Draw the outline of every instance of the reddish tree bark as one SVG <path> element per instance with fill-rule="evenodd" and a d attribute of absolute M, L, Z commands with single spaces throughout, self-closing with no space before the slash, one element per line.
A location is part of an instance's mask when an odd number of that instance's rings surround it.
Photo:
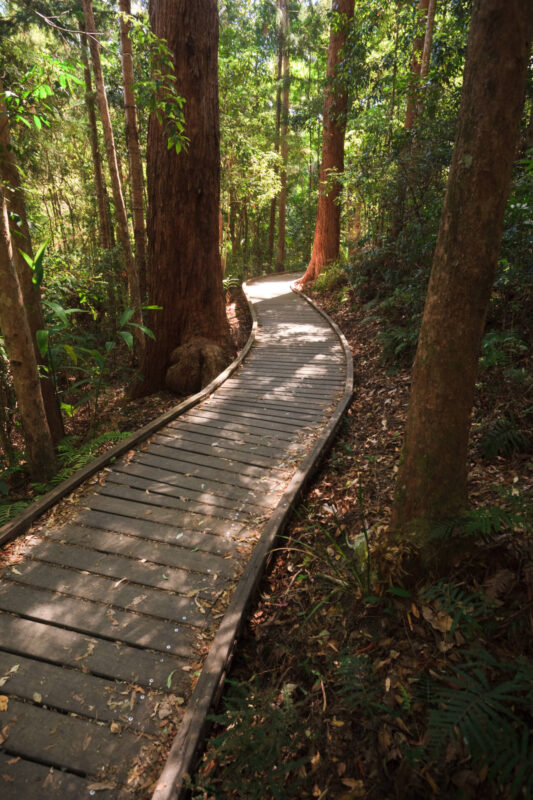
<path fill-rule="evenodd" d="M 338 70 L 348 33 L 348 27 L 354 12 L 354 0 L 332 0 L 332 17 L 324 98 L 322 154 L 319 182 L 319 194 L 313 246 L 310 262 L 300 284 L 304 285 L 315 279 L 325 266 L 338 258 L 340 243 L 340 225 L 341 215 L 340 200 L 342 185 L 335 176 L 344 170 L 344 144 L 348 95 L 344 86 L 339 87 Z"/>
<path fill-rule="evenodd" d="M 45 327 L 40 291 L 33 283 L 33 275 L 28 265 L 22 256 L 21 250 L 33 258 L 32 244 L 27 215 L 25 198 L 19 172 L 11 142 L 8 115 L 3 93 L 2 83 L 0 80 L 0 174 L 4 187 L 4 193 L 7 209 L 18 216 L 18 226 L 12 225 L 13 259 L 22 295 L 37 364 L 47 367 L 47 358 L 41 356 L 37 343 L 36 333 Z M 42 395 L 48 424 L 54 443 L 58 443 L 64 436 L 64 428 L 60 408 L 51 380 L 44 376 L 40 381 Z"/>
<path fill-rule="evenodd" d="M 141 298 L 144 298 L 146 290 L 146 246 L 142 160 L 140 151 L 136 103 L 135 103 L 132 43 L 129 35 L 131 24 L 121 15 L 120 23 L 125 114 L 126 118 L 126 138 L 130 168 L 131 198 L 136 267 L 139 279 Z M 122 15 L 130 16 L 131 12 L 131 0 L 119 0 L 119 7 Z"/>
<path fill-rule="evenodd" d="M 467 507 L 467 448 L 480 348 L 501 239 L 504 211 L 518 139 L 533 24 L 533 3 L 528 0 L 474 0 L 457 133 L 414 367 L 405 436 L 391 525 L 393 531 L 413 534 L 415 543 L 422 548 L 422 559 L 429 553 L 429 532 L 434 521 L 455 516 Z"/>
<path fill-rule="evenodd" d="M 218 12 L 216 0 L 151 0 L 150 19 L 154 34 L 166 39 L 175 60 L 178 93 L 186 100 L 184 109 L 189 147 L 178 154 L 172 149 L 168 149 L 164 133 L 154 116 L 150 119 L 148 138 L 148 294 L 150 302 L 164 307 L 150 315 L 149 324 L 157 339 L 147 341 L 142 391 L 151 392 L 166 386 L 178 394 L 189 394 L 206 384 L 230 362 L 234 352 L 225 310 L 218 239 L 220 180 L 218 84 Z"/>
<path fill-rule="evenodd" d="M 418 112 L 419 92 L 419 88 L 422 60 L 424 48 L 425 34 L 427 22 L 428 7 L 430 0 L 419 0 L 417 16 L 417 27 L 418 31 L 413 43 L 413 50 L 410 71 L 410 82 L 404 127 L 407 131 L 412 129 Z"/>
<path fill-rule="evenodd" d="M 0 325 L 10 366 L 21 419 L 26 451 L 31 477 L 35 480 L 49 480 L 55 472 L 56 466 L 54 447 L 46 416 L 37 369 L 37 364 L 23 299 L 13 259 L 13 250 L 9 226 L 8 213 L 2 187 L 0 193 L 0 284 L 2 288 L 0 292 Z"/>
<path fill-rule="evenodd" d="M 280 142 L 281 166 L 280 172 L 281 184 L 278 205 L 278 221 L 276 270 L 282 272 L 285 262 L 286 228 L 287 180 L 288 156 L 289 149 L 288 138 L 289 106 L 290 76 L 289 40 L 290 29 L 289 24 L 288 0 L 279 0 L 279 6 L 281 14 L 282 68 L 283 81 L 281 111 Z"/>

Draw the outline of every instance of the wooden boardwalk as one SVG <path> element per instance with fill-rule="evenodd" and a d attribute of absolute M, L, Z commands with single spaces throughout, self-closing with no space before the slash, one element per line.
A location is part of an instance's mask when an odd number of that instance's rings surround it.
<path fill-rule="evenodd" d="M 154 434 L 150 439 L 107 468 L 77 498 L 67 523 L 59 527 L 49 522 L 37 524 L 25 538 L 21 558 L 3 570 L 0 585 L 0 795 L 3 800 L 98 797 L 103 799 L 151 796 L 138 766 L 154 758 L 156 743 L 178 729 L 205 656 L 254 549 L 288 485 L 346 391 L 346 350 L 328 322 L 306 301 L 289 291 L 290 276 L 276 276 L 252 283 L 247 290 L 259 318 L 256 341 L 246 361 L 215 393 Z M 160 796 L 170 796 L 166 782 L 159 788 Z"/>

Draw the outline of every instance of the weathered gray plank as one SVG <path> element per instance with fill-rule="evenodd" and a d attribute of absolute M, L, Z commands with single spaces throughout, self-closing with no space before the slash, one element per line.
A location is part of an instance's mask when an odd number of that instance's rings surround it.
<path fill-rule="evenodd" d="M 125 728 L 155 734 L 159 732 L 159 726 L 153 718 L 156 703 L 166 697 L 162 692 L 145 694 L 138 691 L 130 684 L 103 679 L 81 671 L 30 659 L 23 656 L 0 651 L 0 676 L 9 678 L 1 690 L 11 697 L 15 697 L 64 712 L 74 713 L 95 721 L 118 722 Z"/>
<path fill-rule="evenodd" d="M 165 621 L 155 624 L 153 618 L 142 614 L 122 610 L 87 600 L 59 595 L 53 590 L 20 583 L 14 584 L 4 581 L 0 587 L 0 610 L 19 615 L 37 621 L 41 620 L 80 633 L 130 645 L 142 647 L 184 658 L 189 655 L 196 640 L 195 632 L 189 626 L 189 620 L 186 613 L 179 621 Z M 3 648 L 10 649 L 9 643 L 3 642 Z"/>
<path fill-rule="evenodd" d="M 97 782 L 92 778 L 87 779 L 40 764 L 5 753 L 0 753 L 0 795 L 3 800 L 78 800 L 89 797 L 88 787 Z M 98 800 L 120 800 L 116 789 L 103 789 L 98 791 Z M 99 779 L 100 785 L 105 782 Z"/>
<path fill-rule="evenodd" d="M 183 693 L 190 687 L 190 678 L 181 668 L 186 662 L 174 656 L 159 652 L 155 658 L 153 653 L 142 649 L 142 643 L 136 647 L 100 639 L 60 627 L 26 619 L 0 612 L 0 638 L 4 650 L 14 653 L 45 660 L 51 663 L 67 665 L 86 670 L 98 676 L 135 683 L 145 688 L 166 689 L 169 683 L 172 690 Z"/>
<path fill-rule="evenodd" d="M 264 467 L 257 467 L 251 464 L 247 464 L 229 457 L 225 457 L 215 454 L 209 455 L 205 455 L 158 444 L 153 441 L 143 448 L 142 452 L 148 453 L 161 456 L 165 458 L 172 458 L 181 463 L 191 464 L 195 466 L 205 466 L 209 468 L 219 469 L 231 473 L 260 478 L 264 476 L 265 471 Z"/>
<path fill-rule="evenodd" d="M 160 508 L 141 503 L 92 494 L 84 497 L 85 505 L 89 509 L 124 517 L 131 529 L 134 520 L 142 521 L 146 526 L 146 530 L 158 534 L 154 537 L 166 541 L 173 541 L 183 547 L 197 548 L 218 554 L 230 553 L 234 548 L 230 537 L 238 534 L 242 529 L 242 525 L 236 522 L 199 514 L 189 514 L 176 510 Z M 188 531 L 201 531 L 201 533 L 193 533 Z M 181 537 L 178 532 L 184 532 Z M 139 526 L 135 529 L 141 531 Z"/>
<path fill-rule="evenodd" d="M 257 514 L 264 513 L 264 508 L 251 502 L 247 494 L 240 498 L 236 497 L 232 498 L 210 494 L 205 492 L 182 488 L 133 475 L 128 471 L 123 473 L 116 471 L 108 471 L 106 478 L 106 483 L 110 482 L 125 485 L 153 493 L 157 493 L 167 497 L 176 497 L 184 500 L 186 499 L 197 500 L 208 506 L 228 509 L 233 511 L 244 509 Z M 274 499 L 272 505 L 276 503 Z"/>
<path fill-rule="evenodd" d="M 7 711 L 1 714 L 3 727 L 7 727 L 7 737 L 6 746 L 11 753 L 18 754 L 27 759 L 40 761 L 59 768 L 81 772 L 95 777 L 110 776 L 120 779 L 126 777 L 130 762 L 139 749 L 137 737 L 126 731 L 119 734 L 112 734 L 108 726 L 68 715 L 58 715 L 41 707 L 11 699 Z"/>
<path fill-rule="evenodd" d="M 279 457 L 279 450 L 267 455 L 257 453 L 258 445 L 254 449 L 246 450 L 243 445 L 237 447 L 227 440 L 222 443 L 211 437 L 204 436 L 202 441 L 200 436 L 191 439 L 184 433 L 179 433 L 177 428 L 153 437 L 151 441 L 157 444 L 174 448 L 179 451 L 186 451 L 192 453 L 198 453 L 206 455 L 213 455 L 247 465 L 266 468 L 276 465 Z M 262 449 L 267 452 L 266 448 Z"/>
<path fill-rule="evenodd" d="M 92 516 L 94 527 L 86 527 L 66 525 L 59 529 L 47 531 L 47 538 L 56 541 L 62 541 L 93 548 L 105 554 L 114 554 L 149 560 L 156 565 L 194 571 L 204 575 L 218 575 L 230 579 L 235 577 L 240 571 L 240 565 L 232 558 L 225 558 L 206 552 L 184 550 L 175 544 L 167 544 L 150 539 L 139 538 L 119 532 L 97 529 L 100 517 L 96 511 Z"/>

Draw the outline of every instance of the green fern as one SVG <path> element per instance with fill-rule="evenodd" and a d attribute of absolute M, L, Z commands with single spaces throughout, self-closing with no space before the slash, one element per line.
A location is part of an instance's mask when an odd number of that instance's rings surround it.
<path fill-rule="evenodd" d="M 18 501 L 11 503 L 6 502 L 0 504 L 0 526 L 6 524 L 24 510 L 29 505 L 29 501 Z"/>
<path fill-rule="evenodd" d="M 429 758 L 438 758 L 449 741 L 456 741 L 470 753 L 475 764 L 488 767 L 489 778 L 509 786 L 513 797 L 520 793 L 526 780 L 530 789 L 533 781 L 533 743 L 530 736 L 533 675 L 533 667 L 520 660 L 502 664 L 485 650 L 481 649 L 467 654 L 467 660 L 453 667 L 445 686 L 426 680 L 424 685 L 432 706 L 428 719 Z"/>
<path fill-rule="evenodd" d="M 509 457 L 518 452 L 524 452 L 528 450 L 530 444 L 530 440 L 526 433 L 519 428 L 517 420 L 513 415 L 509 415 L 495 421 L 490 428 L 486 429 L 480 441 L 480 447 L 483 457 L 487 459 L 493 459 L 499 456 Z"/>
<path fill-rule="evenodd" d="M 195 780 L 195 789 L 214 792 L 214 796 L 239 797 L 249 800 L 263 800 L 266 796 L 278 800 L 301 797 L 301 779 L 299 771 L 309 760 L 308 756 L 301 756 L 307 742 L 301 734 L 297 706 L 293 698 L 295 686 L 291 684 L 284 686 L 282 690 L 258 691 L 253 683 L 228 681 L 230 691 L 225 700 L 225 709 L 223 713 L 214 715 L 209 718 L 223 727 L 222 732 L 211 740 L 208 756 L 220 766 L 216 780 L 216 787 L 206 783 L 206 778 L 200 775 Z"/>
<path fill-rule="evenodd" d="M 378 680 L 373 671 L 372 662 L 364 655 L 353 655 L 345 652 L 339 658 L 337 670 L 336 687 L 339 694 L 348 710 L 352 711 L 356 710 L 373 716 L 377 712 L 389 713 L 389 709 L 379 702 L 381 688 Z"/>
<path fill-rule="evenodd" d="M 441 611 L 452 617 L 452 626 L 449 633 L 452 634 L 459 629 L 466 635 L 473 635 L 479 631 L 481 621 L 490 615 L 492 607 L 482 593 L 468 592 L 456 584 L 447 582 L 443 580 L 425 588 L 420 595 L 423 602 L 435 602 Z"/>
<path fill-rule="evenodd" d="M 522 527 L 522 517 L 508 512 L 503 508 L 496 506 L 485 506 L 468 511 L 457 517 L 447 519 L 434 524 L 431 534 L 431 538 L 436 540 L 454 537 L 467 539 L 472 538 L 481 538 L 485 541 L 489 541 L 499 534 L 506 530 L 512 531 L 517 527 Z"/>

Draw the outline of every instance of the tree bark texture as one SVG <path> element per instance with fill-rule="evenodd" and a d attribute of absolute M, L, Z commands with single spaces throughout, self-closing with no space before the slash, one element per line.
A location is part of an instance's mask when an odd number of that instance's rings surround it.
<path fill-rule="evenodd" d="M 275 109 L 275 132 L 274 149 L 276 154 L 279 155 L 280 145 L 281 107 L 281 89 L 282 67 L 283 56 L 282 39 L 281 32 L 278 35 L 279 40 L 278 47 L 276 96 Z M 268 263 L 270 267 L 273 263 L 275 235 L 276 211 L 278 198 L 276 194 L 271 200 L 270 211 L 268 237 Z M 280 173 L 276 164 L 276 174 Z"/>
<path fill-rule="evenodd" d="M 98 136 L 94 94 L 92 84 L 91 72 L 87 52 L 87 36 L 82 33 L 81 42 L 81 59 L 84 66 L 84 77 L 86 90 L 85 97 L 89 129 L 89 135 L 93 164 L 93 169 L 98 212 L 100 245 L 105 251 L 114 248 L 114 233 L 110 213 L 109 202 L 98 141 Z"/>
<path fill-rule="evenodd" d="M 149 324 L 157 339 L 147 341 L 142 391 L 155 391 L 165 386 L 179 395 L 190 394 L 205 385 L 229 363 L 234 352 L 225 310 L 218 236 L 220 184 L 218 80 L 218 10 L 216 0 L 153 0 L 150 4 L 150 20 L 155 35 L 166 39 L 175 61 L 178 93 L 186 100 L 184 108 L 188 148 L 177 154 L 174 149 L 168 149 L 164 132 L 154 116 L 150 119 L 148 137 L 148 296 L 151 303 L 162 306 L 162 310 L 151 312 Z"/>
<path fill-rule="evenodd" d="M 121 181 L 113 132 L 105 88 L 100 56 L 92 7 L 92 0 L 82 0 L 86 28 L 93 67 L 98 103 L 104 136 L 105 145 L 117 221 L 117 232 L 122 251 L 127 277 L 130 303 L 135 312 L 132 319 L 137 323 L 142 323 L 141 299 L 139 279 L 131 247 L 128 222 Z M 142 351 L 144 344 L 144 334 L 136 327 L 135 332 L 138 348 Z"/>
<path fill-rule="evenodd" d="M 37 364 L 47 367 L 47 359 L 41 356 L 37 343 L 36 332 L 45 328 L 43 309 L 41 302 L 40 291 L 33 283 L 33 275 L 29 267 L 21 255 L 21 250 L 33 258 L 33 253 L 31 237 L 28 222 L 24 192 L 11 141 L 7 108 L 4 100 L 2 84 L 0 80 L 0 174 L 4 187 L 4 196 L 7 209 L 17 215 L 19 223 L 11 226 L 11 232 L 13 248 L 13 262 L 15 266 L 25 308 Z M 51 380 L 44 376 L 40 381 L 42 395 L 49 427 L 54 442 L 58 443 L 64 436 L 64 428 L 61 413 Z"/>
<path fill-rule="evenodd" d="M 434 25 L 436 9 L 436 0 L 429 0 L 427 14 L 426 28 L 424 40 L 423 49 L 420 67 L 420 78 L 423 80 L 428 77 L 430 64 Z"/>
<path fill-rule="evenodd" d="M 2 187 L 0 191 L 0 284 L 2 288 L 0 295 L 0 325 L 9 362 L 20 414 L 30 474 L 34 480 L 49 480 L 55 472 L 56 466 L 53 442 L 46 416 L 37 369 L 37 364 L 23 299 L 13 259 L 13 249 L 10 233 L 7 207 Z"/>
<path fill-rule="evenodd" d="M 144 186 L 142 161 L 139 140 L 136 103 L 135 103 L 132 43 L 129 35 L 131 24 L 121 15 L 120 22 L 124 100 L 126 123 L 126 138 L 130 168 L 131 197 L 136 266 L 139 279 L 141 298 L 145 298 L 146 290 L 146 242 L 144 200 Z M 121 14 L 127 16 L 131 15 L 131 0 L 119 0 L 119 7 Z"/>
<path fill-rule="evenodd" d="M 405 436 L 391 525 L 393 531 L 414 534 L 419 545 L 426 546 L 428 532 L 435 520 L 453 517 L 467 507 L 467 451 L 478 361 L 485 322 L 501 239 L 505 206 L 518 139 L 533 21 L 533 0 L 475 0 L 468 43 L 462 97 L 455 144 L 414 367 Z"/>
<path fill-rule="evenodd" d="M 422 60 L 424 48 L 425 34 L 427 23 L 428 8 L 430 0 L 419 0 L 417 15 L 417 32 L 413 44 L 413 50 L 410 69 L 410 83 L 408 95 L 405 121 L 404 126 L 407 131 L 412 129 L 418 112 L 419 92 L 419 88 Z"/>
<path fill-rule="evenodd" d="M 288 138 L 289 108 L 290 74 L 289 39 L 290 27 L 289 23 L 288 0 L 279 0 L 279 6 L 281 13 L 282 69 L 283 85 L 281 95 L 282 102 L 281 109 L 280 142 L 281 166 L 280 172 L 281 184 L 278 205 L 278 221 L 276 271 L 283 271 L 285 263 L 286 229 L 287 181 L 288 158 L 289 148 Z"/>
<path fill-rule="evenodd" d="M 354 0 L 332 0 L 332 17 L 324 98 L 322 152 L 319 182 L 319 194 L 313 246 L 310 262 L 301 281 L 302 286 L 315 279 L 326 266 L 339 257 L 341 213 L 340 201 L 342 185 L 336 176 L 344 170 L 344 145 L 348 96 L 346 88 L 339 85 L 339 66 L 348 35 L 349 25 L 354 13 Z"/>

